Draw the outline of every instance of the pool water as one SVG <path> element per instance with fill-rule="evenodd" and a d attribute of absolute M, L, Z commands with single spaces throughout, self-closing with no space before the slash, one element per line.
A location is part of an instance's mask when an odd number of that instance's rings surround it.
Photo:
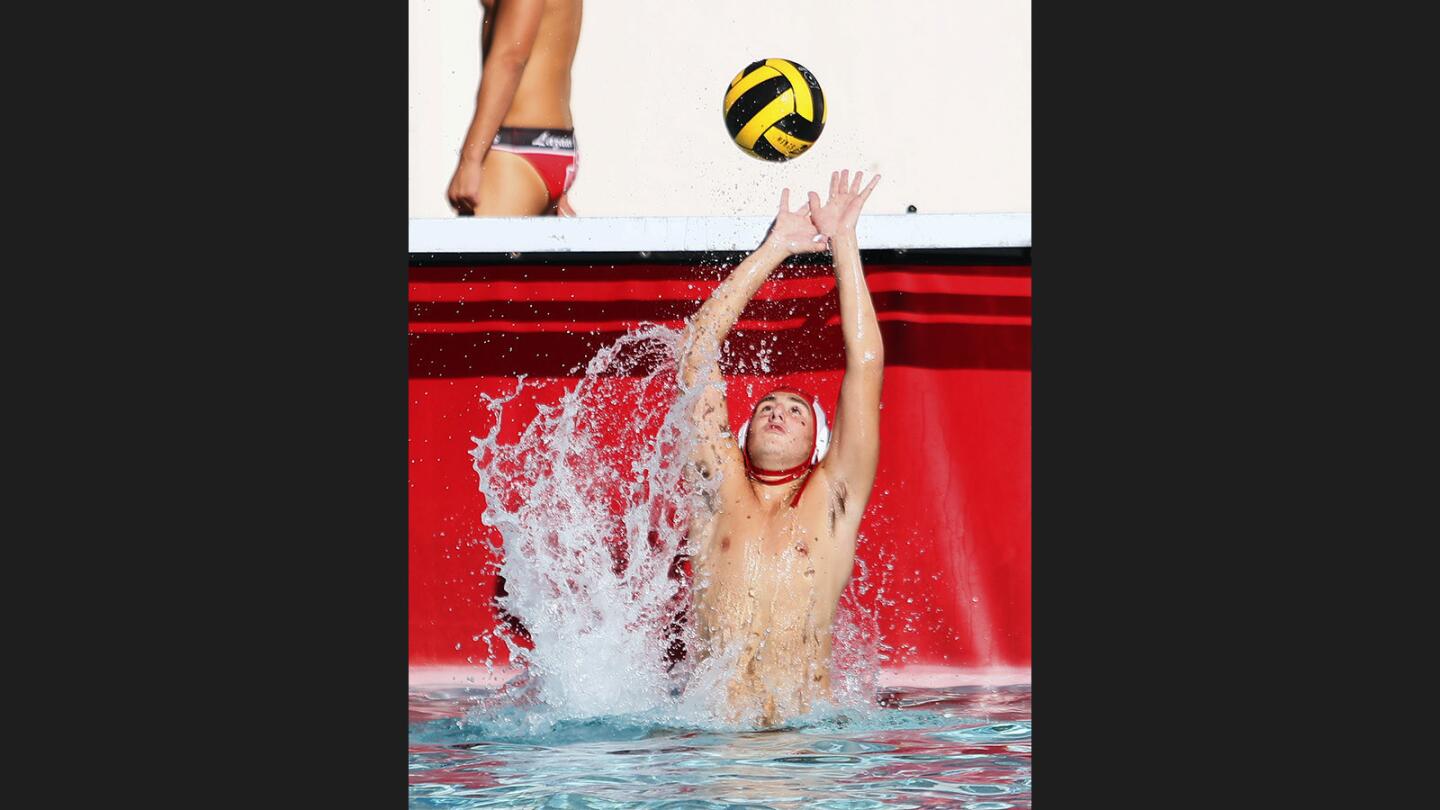
<path fill-rule="evenodd" d="M 409 794 L 411 808 L 824 808 L 828 810 L 953 807 L 981 810 L 1031 807 L 1031 691 L 1029 685 L 882 688 L 875 708 L 820 711 L 773 732 L 673 727 L 641 715 L 553 720 L 504 702 L 502 693 L 485 688 L 412 689 L 410 696 Z"/>
<path fill-rule="evenodd" d="M 684 333 L 650 324 L 597 351 L 574 384 L 563 383 L 558 400 L 523 409 L 524 377 L 511 392 L 482 398 L 489 416 L 477 424 L 471 454 L 492 558 L 507 586 L 494 605 L 526 629 L 520 639 L 507 622 L 469 634 L 489 654 L 460 685 L 410 690 L 409 802 L 415 808 L 895 808 L 958 807 L 991 810 L 1030 807 L 1030 687 L 945 672 L 943 681 L 896 669 L 880 680 L 882 661 L 905 663 L 880 634 L 879 611 L 909 624 L 920 612 L 882 599 L 891 564 L 857 554 L 857 569 L 836 611 L 830 668 L 833 706 L 821 705 L 777 731 L 727 724 L 724 685 L 736 651 L 703 646 L 695 624 L 673 619 L 690 608 L 691 586 L 675 561 L 691 554 L 688 528 L 694 506 L 715 495 L 720 478 L 692 480 L 684 474 L 697 437 L 693 416 L 706 388 L 675 386 Z"/>

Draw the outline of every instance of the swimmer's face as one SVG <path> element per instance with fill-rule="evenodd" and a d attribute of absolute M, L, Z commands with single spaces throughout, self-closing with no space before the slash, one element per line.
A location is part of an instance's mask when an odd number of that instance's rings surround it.
<path fill-rule="evenodd" d="M 747 434 L 747 448 L 753 463 L 768 469 L 787 469 L 807 461 L 812 449 L 813 412 L 810 404 L 798 395 L 787 392 L 776 392 L 761 399 L 750 421 Z"/>

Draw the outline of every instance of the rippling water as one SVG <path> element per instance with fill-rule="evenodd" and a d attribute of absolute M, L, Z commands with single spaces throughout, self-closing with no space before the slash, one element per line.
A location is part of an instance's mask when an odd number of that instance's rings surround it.
<path fill-rule="evenodd" d="M 669 727 L 640 715 L 550 721 L 516 706 L 497 705 L 498 692 L 477 688 L 412 691 L 410 698 L 409 806 L 457 808 L 824 808 L 829 809 L 961 807 L 977 810 L 1030 807 L 1031 690 L 1025 686 L 883 689 L 879 708 L 866 711 L 848 709 L 806 717 L 786 729 L 762 732 Z"/>

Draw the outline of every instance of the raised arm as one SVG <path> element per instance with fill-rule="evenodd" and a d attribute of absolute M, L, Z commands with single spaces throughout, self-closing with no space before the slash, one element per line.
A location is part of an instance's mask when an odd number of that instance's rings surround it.
<path fill-rule="evenodd" d="M 732 464 L 738 469 L 742 463 L 738 448 L 730 438 L 728 413 L 719 361 L 720 346 L 749 301 L 779 264 L 792 254 L 824 251 L 828 244 L 810 219 L 808 205 L 793 212 L 789 210 L 789 191 L 788 187 L 782 191 L 778 214 L 761 246 L 734 269 L 689 322 L 679 358 L 679 382 L 686 390 L 702 383 L 705 387 L 694 414 L 699 431 L 694 461 L 707 478 L 717 466 L 723 469 Z M 726 469 L 727 479 L 737 479 Z"/>
<path fill-rule="evenodd" d="M 458 165 L 447 191 L 448 202 L 461 214 L 471 214 L 479 205 L 481 170 L 484 159 L 512 103 L 535 42 L 544 6 L 544 0 L 504 0 L 495 4 L 493 22 L 483 64 L 475 111 L 464 140 Z"/>
<path fill-rule="evenodd" d="M 877 175 L 861 191 L 862 172 L 857 172 L 852 183 L 848 171 L 832 173 L 829 198 L 822 207 L 817 194 L 810 192 L 810 206 L 817 229 L 829 239 L 834 260 L 846 361 L 829 452 L 822 463 L 839 493 L 844 518 L 858 521 L 874 485 L 879 453 L 879 409 L 884 367 L 884 348 L 872 300 L 865 279 L 855 230 L 862 207 L 881 177 Z"/>

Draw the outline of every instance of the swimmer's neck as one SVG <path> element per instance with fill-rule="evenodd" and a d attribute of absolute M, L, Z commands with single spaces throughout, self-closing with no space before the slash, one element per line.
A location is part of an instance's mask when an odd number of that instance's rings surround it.
<path fill-rule="evenodd" d="M 750 479 L 749 482 L 757 500 L 769 515 L 777 514 L 788 507 L 796 492 L 813 473 L 813 470 L 800 478 L 789 482 L 772 484 Z"/>

